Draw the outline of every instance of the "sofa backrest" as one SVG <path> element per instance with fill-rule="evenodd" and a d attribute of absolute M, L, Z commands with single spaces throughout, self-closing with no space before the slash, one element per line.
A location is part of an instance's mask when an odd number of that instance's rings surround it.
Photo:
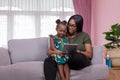
<path fill-rule="evenodd" d="M 11 62 L 14 63 L 20 62 L 31 61 L 43 61 L 47 56 L 47 52 L 49 45 L 49 38 L 47 37 L 39 37 L 41 38 L 26 39 L 14 39 L 9 41 L 8 44 L 8 49 L 10 54 Z M 102 46 L 94 46 L 93 49 L 93 53 L 92 64 L 103 64 L 103 55 Z"/>
<path fill-rule="evenodd" d="M 47 37 L 39 37 L 41 38 L 26 39 L 15 39 L 8 41 L 8 50 L 10 54 L 11 62 L 12 63 L 22 62 L 29 61 L 43 61 L 47 56 L 47 50 L 49 46 L 48 43 L 49 45 L 49 38 Z"/>
<path fill-rule="evenodd" d="M 103 64 L 104 62 L 104 57 L 103 50 L 102 46 L 93 46 L 93 53 L 92 64 Z"/>

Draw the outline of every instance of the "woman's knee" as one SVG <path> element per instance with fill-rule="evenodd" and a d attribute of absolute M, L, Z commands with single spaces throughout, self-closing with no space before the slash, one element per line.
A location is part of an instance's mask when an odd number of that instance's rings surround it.
<path fill-rule="evenodd" d="M 53 57 L 47 57 L 44 61 L 44 66 L 47 65 L 48 66 L 52 65 L 57 66 L 56 62 L 54 62 L 56 61 L 51 58 Z"/>
<path fill-rule="evenodd" d="M 83 55 L 79 53 L 74 53 L 76 54 L 72 55 L 70 59 L 72 59 L 70 60 L 77 62 L 82 60 L 80 59 L 84 59 L 85 55 L 84 57 Z"/>
<path fill-rule="evenodd" d="M 44 61 L 44 70 L 45 80 L 55 80 L 57 71 L 57 66 L 55 62 L 51 57 L 47 57 Z M 52 74 L 51 75 L 51 73 L 52 73 Z"/>
<path fill-rule="evenodd" d="M 68 63 L 70 68 L 73 69 L 77 69 L 75 70 L 80 69 L 81 69 L 91 64 L 90 63 L 90 62 L 85 55 L 78 53 L 76 53 L 72 56 L 71 56 Z"/>

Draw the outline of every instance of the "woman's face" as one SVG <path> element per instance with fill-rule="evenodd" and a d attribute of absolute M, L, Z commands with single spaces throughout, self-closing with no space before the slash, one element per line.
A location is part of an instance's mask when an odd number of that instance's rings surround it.
<path fill-rule="evenodd" d="M 77 30 L 77 29 L 74 19 L 72 19 L 69 21 L 68 28 L 69 34 L 72 34 L 70 35 L 75 34 L 76 34 Z"/>

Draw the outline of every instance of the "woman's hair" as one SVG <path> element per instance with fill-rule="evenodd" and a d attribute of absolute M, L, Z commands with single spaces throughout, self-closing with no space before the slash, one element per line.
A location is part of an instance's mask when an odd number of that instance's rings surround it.
<path fill-rule="evenodd" d="M 77 14 L 72 16 L 71 16 L 69 20 L 68 21 L 68 26 L 70 21 L 72 18 L 75 22 L 77 28 L 77 32 L 82 32 L 83 26 L 83 19 L 81 15 Z M 68 32 L 69 32 L 69 31 L 68 30 Z"/>
<path fill-rule="evenodd" d="M 56 28 L 58 28 L 60 24 L 67 26 L 65 25 L 67 25 L 67 21 L 63 20 L 62 22 L 60 19 L 57 19 L 56 22 L 57 26 L 56 24 Z"/>

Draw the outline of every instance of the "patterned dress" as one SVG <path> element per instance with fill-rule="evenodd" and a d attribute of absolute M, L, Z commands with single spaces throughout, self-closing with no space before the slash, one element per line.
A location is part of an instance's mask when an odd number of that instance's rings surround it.
<path fill-rule="evenodd" d="M 64 37 L 60 38 L 53 38 L 55 46 L 55 48 L 61 51 L 62 51 L 63 47 L 63 45 L 67 43 L 67 39 Z M 57 64 L 64 64 L 68 61 L 69 57 L 67 55 L 61 56 L 56 54 L 55 57 L 55 61 L 56 59 Z"/>

